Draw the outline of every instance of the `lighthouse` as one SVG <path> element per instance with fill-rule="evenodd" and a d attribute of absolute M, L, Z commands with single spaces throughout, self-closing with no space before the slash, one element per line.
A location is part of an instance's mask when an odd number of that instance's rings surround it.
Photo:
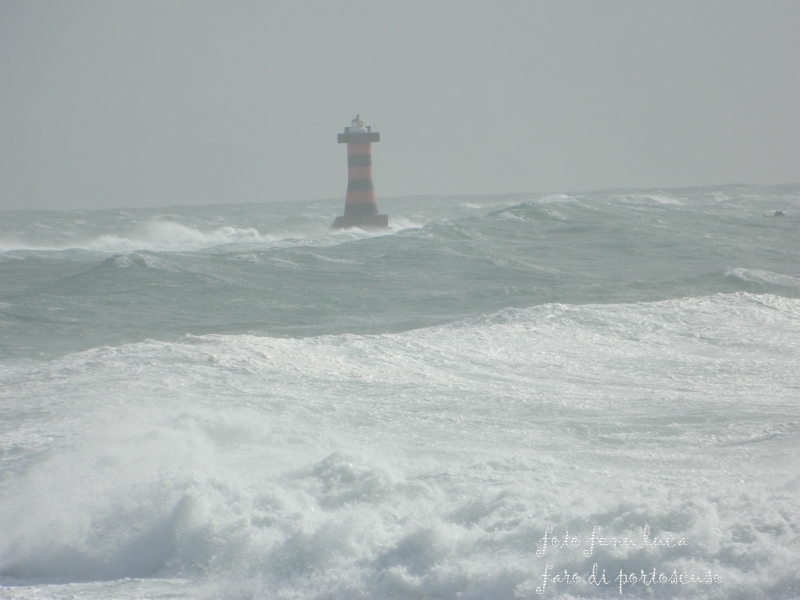
<path fill-rule="evenodd" d="M 345 127 L 344 133 L 338 133 L 338 143 L 347 143 L 348 171 L 348 183 L 344 215 L 336 218 L 330 229 L 343 229 L 355 227 L 362 229 L 379 229 L 388 228 L 388 215 L 379 215 L 372 177 L 372 166 L 371 143 L 380 141 L 380 134 L 365 124 L 357 114 L 350 127 Z"/>

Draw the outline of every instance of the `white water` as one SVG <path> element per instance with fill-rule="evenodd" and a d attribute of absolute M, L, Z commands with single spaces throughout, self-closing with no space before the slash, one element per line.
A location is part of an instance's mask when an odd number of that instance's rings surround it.
<path fill-rule="evenodd" d="M 544 302 L 515 307 L 509 286 L 564 279 L 563 294 L 589 294 L 575 284 L 575 244 L 617 253 L 620 235 L 610 236 L 621 220 L 564 239 L 561 262 L 499 249 L 523 227 L 531 239 L 554 239 L 576 223 L 570 199 L 547 201 L 554 229 L 544 236 L 541 212 L 501 211 L 471 229 L 436 220 L 426 227 L 378 238 L 356 234 L 334 242 L 263 249 L 260 241 L 202 253 L 183 250 L 76 258 L 89 264 L 79 287 L 68 282 L 1 298 L 10 327 L 31 328 L 12 319 L 36 317 L 58 334 L 54 314 L 82 320 L 105 337 L 123 322 L 113 298 L 136 300 L 157 316 L 169 299 L 152 291 L 192 272 L 204 277 L 179 279 L 193 290 L 175 317 L 184 334 L 164 334 L 141 312 L 137 341 L 77 348 L 39 359 L 48 338 L 31 338 L 32 351 L 10 349 L 0 368 L 0 596 L 11 598 L 620 598 L 619 570 L 625 575 L 622 596 L 636 598 L 798 598 L 800 460 L 800 304 L 797 272 L 774 263 L 751 264 L 730 244 L 731 265 L 690 281 L 699 292 L 669 299 L 616 302 Z M 192 333 L 191 310 L 210 319 L 245 295 L 295 302 L 345 302 L 348 312 L 372 310 L 379 324 L 400 310 L 377 273 L 353 282 L 347 301 L 334 293 L 340 279 L 379 263 L 415 285 L 419 300 L 409 308 L 435 316 L 446 302 L 454 313 L 464 309 L 426 278 L 426 264 L 409 259 L 418 248 L 447 257 L 477 309 L 472 314 L 433 325 L 377 334 L 347 332 L 348 320 L 337 321 L 338 334 L 279 337 L 266 333 Z M 645 296 L 665 288 L 662 278 L 690 271 L 678 245 L 661 248 L 665 262 L 649 257 L 640 281 L 608 283 L 587 276 L 588 284 L 626 287 Z M 5 267 L 27 266 L 30 272 L 73 255 L 15 254 Z M 58 303 L 91 285 L 93 306 L 110 306 L 106 315 Z M 257 293 L 222 278 L 233 266 L 265 281 Z M 542 542 L 547 526 L 558 539 L 569 533 L 580 545 L 557 549 Z M 487 310 L 495 301 L 481 283 L 495 281 L 509 308 Z M 548 564 L 581 580 L 569 583 L 541 579 Z M 630 575 L 655 570 L 668 580 L 632 583 Z M 589 547 L 592 533 L 627 545 Z M 311 311 L 301 326 L 323 328 L 334 307 L 317 324 Z M 587 582 L 595 563 L 609 584 Z M 680 201 L 655 204 L 683 212 L 689 200 Z M 724 241 L 724 231 L 712 231 L 709 249 Z M 657 212 L 653 232 L 674 217 Z M 725 291 L 731 285 L 754 286 L 753 291 Z M 397 267 L 387 249 L 404 257 Z M 673 570 L 687 581 L 669 582 Z"/>

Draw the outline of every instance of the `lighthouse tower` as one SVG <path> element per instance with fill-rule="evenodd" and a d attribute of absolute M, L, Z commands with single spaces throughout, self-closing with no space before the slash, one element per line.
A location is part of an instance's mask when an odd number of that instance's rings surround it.
<path fill-rule="evenodd" d="M 349 127 L 345 127 L 344 133 L 338 134 L 338 143 L 346 143 L 348 154 L 348 183 L 344 215 L 336 218 L 331 229 L 344 229 L 354 227 L 365 229 L 377 229 L 388 228 L 388 215 L 378 214 L 376 198 L 372 177 L 371 142 L 380 142 L 380 134 L 372 130 L 371 126 L 366 126 L 358 114 Z"/>

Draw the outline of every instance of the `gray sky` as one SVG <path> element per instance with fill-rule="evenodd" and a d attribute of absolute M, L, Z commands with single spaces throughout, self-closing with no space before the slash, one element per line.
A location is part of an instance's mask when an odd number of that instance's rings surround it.
<path fill-rule="evenodd" d="M 0 208 L 79 208 L 251 202 L 344 197 L 347 157 L 335 137 L 358 111 L 381 132 L 382 141 L 373 148 L 377 196 L 474 194 L 730 183 L 779 183 L 800 181 L 800 1 L 595 1 L 511 2 L 445 1 L 233 2 L 105 1 L 37 2 L 0 0 Z"/>

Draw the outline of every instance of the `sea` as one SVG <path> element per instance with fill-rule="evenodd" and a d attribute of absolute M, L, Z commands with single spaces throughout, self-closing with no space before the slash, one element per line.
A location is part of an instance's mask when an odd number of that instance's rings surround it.
<path fill-rule="evenodd" d="M 71 211 L 7 210 L 0 212 L 0 597 L 11 599 L 568 599 L 587 598 L 800 599 L 800 183 L 776 186 L 726 185 L 671 189 L 627 189 L 593 192 L 378 199 L 392 226 L 387 231 L 328 231 L 343 199 Z"/>

